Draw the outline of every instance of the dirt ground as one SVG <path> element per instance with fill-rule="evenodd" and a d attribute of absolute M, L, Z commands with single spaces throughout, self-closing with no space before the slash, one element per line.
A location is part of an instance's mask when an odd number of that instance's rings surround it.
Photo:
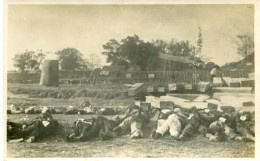
<path fill-rule="evenodd" d="M 191 158 L 198 157 L 207 158 L 212 157 L 231 158 L 246 157 L 253 158 L 255 155 L 255 144 L 251 142 L 238 142 L 234 141 L 222 142 L 213 142 L 209 141 L 204 137 L 200 135 L 195 136 L 186 141 L 176 141 L 167 136 L 159 140 L 154 140 L 149 136 L 153 128 L 148 128 L 144 129 L 145 133 L 145 137 L 142 139 L 132 140 L 126 135 L 106 141 L 99 140 L 98 138 L 88 142 L 74 143 L 68 143 L 64 141 L 65 134 L 71 131 L 73 122 L 78 118 L 87 118 L 92 116 L 86 115 L 71 115 L 55 114 L 54 117 L 61 125 L 58 135 L 40 141 L 36 143 L 7 143 L 7 157 L 15 158 L 50 157 L 71 157 L 75 158 L 82 157 L 86 158 L 89 157 L 131 157 L 135 158 L 144 157 L 149 157 L 153 158 L 162 157 L 186 157 Z M 27 94 L 15 95 L 9 92 L 8 95 L 9 99 L 9 103 L 34 103 L 38 105 L 58 106 L 63 105 L 77 105 L 83 100 L 88 100 L 95 106 L 103 107 L 110 106 L 120 106 L 124 107 L 134 102 L 133 98 L 128 98 L 120 96 L 112 99 L 106 99 L 91 97 L 82 97 L 71 99 L 38 98 L 30 98 Z M 18 121 L 23 118 L 33 119 L 39 115 L 11 114 L 6 117 L 12 121 Z"/>

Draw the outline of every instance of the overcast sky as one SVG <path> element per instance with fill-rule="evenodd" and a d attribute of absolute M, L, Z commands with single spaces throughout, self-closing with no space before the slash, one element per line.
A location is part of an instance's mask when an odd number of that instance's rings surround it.
<path fill-rule="evenodd" d="M 188 40 L 195 45 L 197 37 L 198 27 L 198 19 L 202 30 L 203 42 L 202 56 L 210 57 L 212 61 L 220 65 L 240 59 L 236 52 L 236 47 L 233 41 L 237 34 L 254 34 L 254 9 L 252 5 L 156 5 L 128 5 L 126 6 L 118 5 L 103 6 L 91 5 L 11 5 L 8 8 L 8 42 L 7 51 L 8 57 L 7 61 L 11 62 L 15 54 L 27 50 L 33 50 L 40 49 L 53 53 L 63 48 L 72 47 L 77 49 L 87 58 L 92 54 L 100 56 L 103 64 L 105 63 L 105 58 L 101 53 L 103 50 L 102 45 L 112 38 L 119 40 L 128 36 L 132 36 L 136 34 L 142 39 L 146 41 L 151 41 L 157 39 L 168 41 L 172 38 L 180 40 Z M 13 69 L 12 63 L 8 63 L 8 69 Z"/>

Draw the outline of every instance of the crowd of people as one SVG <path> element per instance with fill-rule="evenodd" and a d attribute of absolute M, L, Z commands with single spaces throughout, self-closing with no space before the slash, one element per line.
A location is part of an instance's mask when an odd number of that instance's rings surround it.
<path fill-rule="evenodd" d="M 98 116 L 87 119 L 79 118 L 74 122 L 72 132 L 66 135 L 65 140 L 69 142 L 83 141 L 87 141 L 98 137 L 102 140 L 106 140 L 120 136 L 125 134 L 129 134 L 131 139 L 140 138 L 144 138 L 144 128 L 152 120 L 157 122 L 152 131 L 150 136 L 154 139 L 159 139 L 165 136 L 170 135 L 171 138 L 177 140 L 185 140 L 199 134 L 204 136 L 212 141 L 223 141 L 227 140 L 246 141 L 254 141 L 254 134 L 255 119 L 254 112 L 240 111 L 235 111 L 235 108 L 228 107 L 220 109 L 214 108 L 199 109 L 194 107 L 188 109 L 175 105 L 171 108 L 153 108 L 145 109 L 136 105 L 132 105 L 125 109 L 124 114 L 109 118 L 102 116 Z M 57 134 L 58 121 L 53 118 L 48 109 L 43 110 L 42 116 L 30 122 L 19 122 L 19 123 L 7 121 L 7 140 L 11 142 L 33 142 L 45 137 Z"/>

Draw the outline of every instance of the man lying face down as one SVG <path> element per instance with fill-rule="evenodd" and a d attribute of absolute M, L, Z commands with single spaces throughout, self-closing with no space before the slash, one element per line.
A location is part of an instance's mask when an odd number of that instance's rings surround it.
<path fill-rule="evenodd" d="M 70 142 L 81 141 L 87 141 L 99 136 L 101 140 L 107 140 L 113 138 L 117 136 L 115 132 L 111 131 L 120 123 L 120 120 L 118 116 L 113 117 L 112 119 L 108 119 L 104 117 L 99 116 L 99 117 L 88 119 L 84 119 L 80 118 L 76 121 L 74 123 L 73 133 L 67 135 L 66 137 L 66 141 Z"/>
<path fill-rule="evenodd" d="M 143 125 L 147 123 L 148 122 L 150 118 L 149 114 L 149 110 L 147 111 L 143 111 L 140 107 L 135 105 L 131 105 L 126 109 L 125 113 L 121 118 L 120 120 L 122 120 L 120 124 L 115 128 L 112 130 L 115 132 L 119 135 L 126 132 L 130 129 L 130 137 L 131 139 L 142 138 L 143 136 Z"/>
<path fill-rule="evenodd" d="M 57 120 L 53 119 L 53 117 L 48 113 L 43 113 L 41 117 L 37 118 L 32 121 L 25 123 L 17 123 L 8 121 L 7 124 L 7 140 L 10 142 L 21 142 L 23 141 L 28 142 L 32 142 L 37 141 L 40 139 L 56 134 L 56 129 L 57 131 L 58 124 Z"/>

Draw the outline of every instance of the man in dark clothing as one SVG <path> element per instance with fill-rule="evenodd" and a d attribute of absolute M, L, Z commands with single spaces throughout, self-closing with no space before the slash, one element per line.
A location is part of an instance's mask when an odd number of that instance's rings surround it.
<path fill-rule="evenodd" d="M 10 138 L 20 131 L 22 128 L 22 124 L 17 123 L 9 121 L 8 119 L 7 121 L 7 140 L 10 140 Z"/>
<path fill-rule="evenodd" d="M 191 113 L 187 119 L 187 123 L 183 130 L 182 131 L 181 136 L 180 134 L 179 139 L 183 140 L 184 139 L 191 136 L 195 133 L 196 133 L 199 127 L 200 123 L 199 116 L 198 112 L 193 112 L 195 113 Z"/>
<path fill-rule="evenodd" d="M 113 138 L 117 136 L 115 132 L 111 131 L 120 123 L 120 119 L 117 117 L 111 118 L 113 119 L 108 119 L 104 117 L 96 117 L 98 118 L 84 119 L 78 119 L 75 123 L 74 121 L 74 126 L 73 133 L 70 134 L 66 136 L 66 141 L 72 142 L 77 141 L 87 141 L 99 136 L 101 140 L 107 140 Z"/>
<path fill-rule="evenodd" d="M 237 114 L 236 119 L 236 129 L 240 137 L 236 138 L 236 140 L 244 140 L 255 141 L 254 134 L 255 136 L 254 128 L 255 130 L 255 120 L 254 115 L 252 118 L 253 113 L 241 111 Z"/>
<path fill-rule="evenodd" d="M 27 123 L 19 124 L 19 123 L 14 124 L 9 122 L 8 125 L 7 123 L 9 129 L 11 129 L 15 128 L 16 130 L 11 133 L 9 132 L 8 140 L 19 139 L 21 139 L 21 141 L 32 142 L 36 141 L 42 138 L 50 136 L 56 134 L 56 130 L 58 126 L 58 124 L 57 120 L 53 119 L 53 117 L 48 113 L 44 113 L 43 112 L 42 117 L 37 118 L 31 122 Z"/>
<path fill-rule="evenodd" d="M 212 122 L 216 121 L 217 120 L 221 117 L 222 113 L 219 111 L 213 109 L 209 109 L 208 108 L 199 110 L 198 111 L 199 120 L 200 124 L 198 128 L 198 132 L 204 136 L 207 134 L 207 130 Z"/>

